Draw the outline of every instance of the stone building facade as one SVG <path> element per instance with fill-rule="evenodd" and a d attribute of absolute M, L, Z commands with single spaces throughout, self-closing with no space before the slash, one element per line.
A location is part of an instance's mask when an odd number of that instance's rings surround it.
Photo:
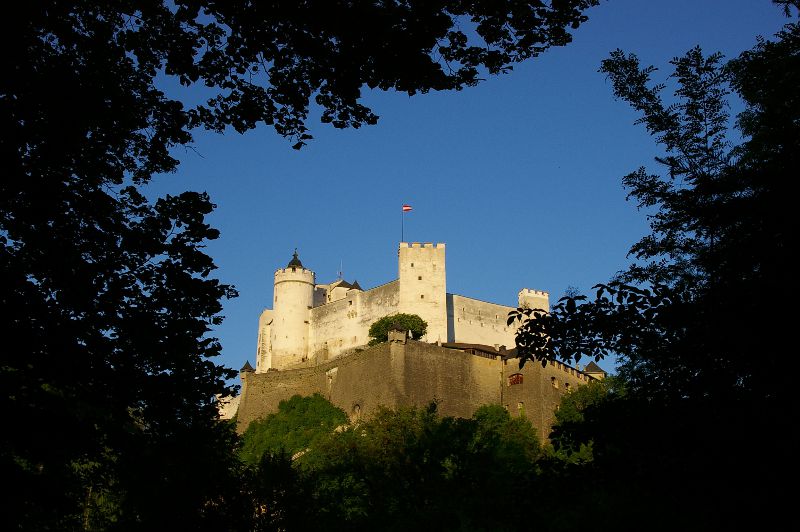
<path fill-rule="evenodd" d="M 237 423 L 241 432 L 254 420 L 277 411 L 279 402 L 298 394 L 304 397 L 318 392 L 355 419 L 373 414 L 379 407 L 424 405 L 436 400 L 440 414 L 468 418 L 483 404 L 501 404 L 513 414 L 527 416 L 545 439 L 549 433 L 555 409 L 564 393 L 603 374 L 583 372 L 561 363 L 527 363 L 522 369 L 513 346 L 516 328 L 505 323 L 512 308 L 446 292 L 445 244 L 400 243 L 398 254 L 398 279 L 368 290 L 343 280 L 317 285 L 314 272 L 304 267 L 296 253 L 287 266 L 276 271 L 273 307 L 260 315 L 256 368 L 246 364 L 241 373 L 242 389 L 238 400 Z M 367 347 L 369 326 L 378 319 L 394 313 L 417 314 L 428 323 L 427 334 L 418 342 L 391 330 L 388 343 Z M 549 309 L 548 293 L 525 288 L 518 293 L 519 307 Z"/>
<path fill-rule="evenodd" d="M 390 333 L 390 341 L 312 366 L 257 374 L 248 364 L 241 372 L 242 386 L 237 416 L 237 427 L 242 432 L 252 421 L 277 411 L 279 402 L 297 394 L 304 396 L 319 393 L 349 414 L 352 420 L 371 416 L 379 407 L 422 406 L 436 400 L 441 415 L 469 418 L 481 406 L 487 404 L 503 405 L 513 416 L 523 415 L 531 421 L 543 441 L 548 437 L 555 409 L 564 393 L 595 378 L 564 364 L 555 362 L 544 365 L 529 362 L 520 369 L 515 350 L 497 350 L 492 346 L 457 343 L 434 344 L 407 339 L 402 333 L 392 338 Z"/>
<path fill-rule="evenodd" d="M 513 308 L 446 292 L 445 244 L 419 243 L 400 243 L 398 254 L 398 279 L 368 290 L 363 290 L 357 282 L 349 283 L 341 279 L 328 284 L 317 284 L 315 272 L 303 266 L 296 253 L 287 266 L 275 271 L 273 309 L 264 310 L 260 316 L 255 371 L 261 373 L 274 369 L 285 369 L 314 366 L 364 347 L 369 341 L 368 330 L 372 323 L 385 316 L 396 313 L 417 314 L 428 323 L 427 333 L 421 340 L 431 343 L 456 342 L 495 345 L 513 345 L 516 328 L 506 324 L 507 314 Z M 524 288 L 518 295 L 518 305 L 549 310 L 548 293 Z"/>

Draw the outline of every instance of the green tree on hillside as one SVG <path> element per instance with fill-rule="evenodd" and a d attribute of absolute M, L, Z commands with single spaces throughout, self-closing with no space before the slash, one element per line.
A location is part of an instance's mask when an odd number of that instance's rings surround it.
<path fill-rule="evenodd" d="M 400 408 L 396 410 L 381 410 L 371 419 L 321 440 L 299 461 L 313 490 L 312 498 L 318 503 L 317 510 L 329 519 L 329 526 L 335 529 L 442 529 L 487 530 L 516 529 L 524 520 L 525 507 L 508 503 L 508 494 L 523 492 L 534 472 L 534 465 L 541 452 L 535 430 L 525 418 L 513 418 L 501 407 L 494 405 L 480 408 L 470 420 L 438 416 L 434 403 L 427 408 Z"/>
<path fill-rule="evenodd" d="M 348 423 L 348 418 L 344 411 L 333 405 L 318 393 L 309 397 L 295 396 L 278 404 L 278 412 L 269 415 L 264 419 L 252 421 L 242 436 L 242 445 L 240 453 L 244 461 L 251 464 L 257 464 L 264 454 L 284 454 L 291 456 L 307 449 L 322 437 L 335 429 Z"/>

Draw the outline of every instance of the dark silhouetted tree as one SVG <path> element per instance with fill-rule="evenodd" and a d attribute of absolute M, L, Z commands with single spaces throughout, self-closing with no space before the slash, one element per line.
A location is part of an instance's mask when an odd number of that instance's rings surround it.
<path fill-rule="evenodd" d="M 360 102 L 362 86 L 409 93 L 456 89 L 476 84 L 483 75 L 507 72 L 513 64 L 570 41 L 570 31 L 587 19 L 582 12 L 597 0 L 566 0 L 559 2 L 342 2 L 314 1 L 282 3 L 136 0 L 117 2 L 48 0 L 21 3 L 5 14 L 0 101 L 2 179 L 0 183 L 0 301 L 5 314 L 0 371 L 3 410 L 9 427 L 0 441 L 0 473 L 14 493 L 3 500 L 7 528 L 74 528 L 106 519 L 128 527 L 201 528 L 232 498 L 218 493 L 236 469 L 226 458 L 235 440 L 228 426 L 217 423 L 213 395 L 232 393 L 225 381 L 235 374 L 211 361 L 221 348 L 209 331 L 220 321 L 221 300 L 235 291 L 211 277 L 215 266 L 202 247 L 219 234 L 203 220 L 214 207 L 207 195 L 189 192 L 148 202 L 138 188 L 156 174 L 173 172 L 178 164 L 169 149 L 190 143 L 192 127 L 244 131 L 266 123 L 299 147 L 311 137 L 305 124 L 312 104 L 321 108 L 321 120 L 343 128 L 375 123 L 378 117 Z M 192 108 L 168 96 L 157 86 L 160 75 L 208 90 L 208 100 Z M 462 22 L 475 32 L 459 30 Z"/>
<path fill-rule="evenodd" d="M 626 393 L 581 411 L 582 419 L 555 430 L 554 437 L 577 443 L 592 441 L 592 462 L 584 468 L 553 467 L 553 487 L 581 486 L 580 498 L 603 500 L 605 505 L 586 508 L 600 528 L 616 529 L 619 514 L 632 524 L 661 515 L 653 530 L 769 527 L 790 518 L 788 494 L 783 490 L 790 468 L 783 458 L 791 453 L 793 376 L 785 360 L 793 345 L 791 317 L 784 304 L 793 278 L 792 193 L 800 149 L 800 26 L 793 20 L 771 41 L 760 39 L 754 48 L 725 64 L 717 53 L 706 57 L 698 47 L 672 61 L 675 96 L 664 101 L 665 84 L 652 83 L 656 68 L 641 67 L 635 55 L 616 51 L 601 66 L 613 84 L 614 94 L 642 114 L 640 120 L 665 151 L 657 160 L 664 172 L 653 174 L 642 168 L 623 178 L 632 198 L 649 211 L 652 233 L 634 245 L 631 253 L 637 261 L 613 282 L 596 286 L 595 297 L 566 296 L 551 311 L 520 309 L 512 313 L 509 320 L 523 320 L 516 342 L 526 360 L 599 358 L 618 354 Z M 728 93 L 739 95 L 746 107 L 734 123 L 742 139 L 736 146 L 728 139 Z M 749 438 L 742 432 L 757 431 Z"/>

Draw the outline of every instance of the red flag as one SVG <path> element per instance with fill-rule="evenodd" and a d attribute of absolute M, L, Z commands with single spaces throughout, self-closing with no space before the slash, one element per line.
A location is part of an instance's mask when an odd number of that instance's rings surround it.
<path fill-rule="evenodd" d="M 402 211 L 405 212 L 411 211 L 412 209 L 411 205 L 405 204 L 402 207 Z"/>

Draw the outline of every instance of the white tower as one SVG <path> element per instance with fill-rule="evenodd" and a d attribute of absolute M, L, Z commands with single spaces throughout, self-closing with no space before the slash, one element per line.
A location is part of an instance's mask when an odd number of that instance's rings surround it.
<path fill-rule="evenodd" d="M 427 322 L 427 332 L 423 340 L 428 342 L 447 341 L 447 329 L 446 276 L 445 261 L 445 244 L 419 243 L 410 243 L 401 242 L 399 250 L 399 311 L 403 313 L 417 314 Z"/>
<path fill-rule="evenodd" d="M 283 369 L 301 363 L 307 358 L 308 350 L 309 324 L 310 310 L 313 304 L 313 297 L 315 282 L 315 275 L 313 271 L 303 268 L 296 251 L 286 268 L 279 269 L 275 272 L 274 281 L 273 321 L 270 333 L 270 342 L 271 368 Z"/>
<path fill-rule="evenodd" d="M 526 288 L 523 288 L 518 295 L 518 302 L 520 308 L 540 309 L 549 312 L 550 309 L 549 304 L 549 296 L 548 292 Z"/>

